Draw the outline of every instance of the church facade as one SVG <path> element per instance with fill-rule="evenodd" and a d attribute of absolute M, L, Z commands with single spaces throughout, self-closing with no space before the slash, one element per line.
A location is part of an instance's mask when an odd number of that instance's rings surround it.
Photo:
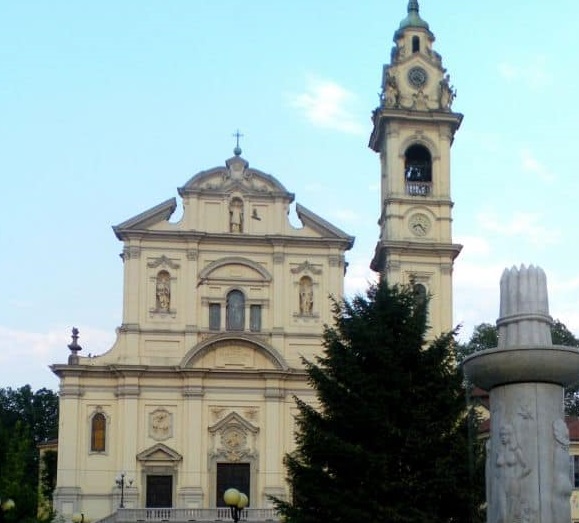
<path fill-rule="evenodd" d="M 201 172 L 178 189 L 183 211 L 179 221 L 169 221 L 178 204 L 174 197 L 112 228 L 123 245 L 124 283 L 123 319 L 113 347 L 101 356 L 84 357 L 75 329 L 68 364 L 51 366 L 60 379 L 60 418 L 57 486 L 54 496 L 54 509 L 63 514 L 83 513 L 94 520 L 124 508 L 169 507 L 189 509 L 213 509 L 223 505 L 223 490 L 233 486 L 247 494 L 251 509 L 273 507 L 269 496 L 288 496 L 282 457 L 294 447 L 295 396 L 314 402 L 314 394 L 308 385 L 301 360 L 320 353 L 323 324 L 332 322 L 331 297 L 342 298 L 346 254 L 355 239 L 297 203 L 295 209 L 303 227 L 293 227 L 287 217 L 294 197 L 276 178 L 249 166 L 238 147 L 225 165 Z"/>
<path fill-rule="evenodd" d="M 295 229 L 287 218 L 294 196 L 274 177 L 250 167 L 238 147 L 224 165 L 199 173 L 178 189 L 183 217 L 170 221 L 178 206 L 174 197 L 114 227 L 114 233 L 123 244 L 124 284 L 123 318 L 113 347 L 101 356 L 85 357 L 78 342 L 78 332 L 74 330 L 68 363 L 51 366 L 61 381 L 58 473 L 53 508 L 61 514 L 83 513 L 94 520 L 115 512 L 120 507 L 141 510 L 151 507 L 190 510 L 215 510 L 223 505 L 223 492 L 232 485 L 248 495 L 250 509 L 271 510 L 271 496 L 289 496 L 282 457 L 294 447 L 295 396 L 314 404 L 315 395 L 308 385 L 301 359 L 319 355 L 324 323 L 332 323 L 331 296 L 342 297 L 347 252 L 355 239 L 297 203 L 295 209 L 303 227 Z M 439 54 L 433 50 L 434 35 L 419 14 L 418 1 L 409 0 L 406 16 L 395 33 L 390 63 L 384 66 L 380 106 L 374 111 L 370 147 L 381 156 L 380 237 L 370 266 L 391 283 L 413 284 L 418 293 L 431 295 L 429 322 L 434 335 L 452 328 L 452 267 L 462 247 L 452 242 L 452 203 L 450 191 L 450 148 L 463 116 L 451 110 L 455 93 Z"/>

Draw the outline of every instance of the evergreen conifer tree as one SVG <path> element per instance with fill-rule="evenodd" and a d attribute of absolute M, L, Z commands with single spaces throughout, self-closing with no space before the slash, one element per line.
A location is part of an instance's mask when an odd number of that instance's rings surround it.
<path fill-rule="evenodd" d="M 454 361 L 453 352 L 455 332 L 444 334 L 429 345 L 426 341 L 428 301 L 413 292 L 412 287 L 392 286 L 381 282 L 349 301 L 334 302 L 334 326 L 326 326 L 323 339 L 324 351 L 315 361 L 304 360 L 310 383 L 317 393 L 318 405 L 311 405 L 296 397 L 299 414 L 297 418 L 296 450 L 285 458 L 286 471 L 292 494 L 291 500 L 274 499 L 277 507 L 288 523 L 348 522 L 428 523 L 473 522 L 482 521 L 480 509 L 484 501 L 484 467 L 481 444 L 476 437 L 475 415 L 466 408 L 466 392 L 461 373 Z"/>

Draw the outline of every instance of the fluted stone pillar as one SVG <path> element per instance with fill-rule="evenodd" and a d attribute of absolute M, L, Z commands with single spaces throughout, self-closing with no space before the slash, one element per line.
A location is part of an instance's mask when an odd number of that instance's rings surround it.
<path fill-rule="evenodd" d="M 478 352 L 465 359 L 463 367 L 466 378 L 473 384 L 488 391 L 490 396 L 491 426 L 490 437 L 487 443 L 486 483 L 487 487 L 487 523 L 567 523 L 571 522 L 570 503 L 571 486 L 569 470 L 569 436 L 564 417 L 564 387 L 579 380 L 579 349 L 552 345 L 550 329 L 552 320 L 549 315 L 546 276 L 542 269 L 532 266 L 504 270 L 500 283 L 500 316 L 497 320 L 499 347 Z"/>

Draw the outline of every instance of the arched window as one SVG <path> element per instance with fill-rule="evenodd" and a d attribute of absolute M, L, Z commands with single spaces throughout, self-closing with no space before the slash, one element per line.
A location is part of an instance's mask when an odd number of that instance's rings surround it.
<path fill-rule="evenodd" d="M 411 181 L 432 182 L 432 162 L 431 155 L 428 149 L 422 145 L 418 144 L 414 144 L 407 149 L 405 155 L 405 174 L 406 180 Z"/>
<path fill-rule="evenodd" d="M 91 420 L 91 452 L 104 452 L 106 448 L 106 418 L 104 414 L 100 412 L 96 412 L 93 416 Z"/>
<path fill-rule="evenodd" d="M 299 306 L 300 314 L 305 315 L 311 315 L 313 311 L 313 283 L 312 279 L 308 276 L 304 276 L 300 279 L 299 286 Z"/>
<path fill-rule="evenodd" d="M 413 36 L 412 39 L 412 52 L 415 53 L 416 53 L 420 51 L 420 40 L 418 36 Z"/>
<path fill-rule="evenodd" d="M 405 175 L 407 194 L 425 196 L 430 194 L 432 181 L 432 161 L 430 151 L 425 147 L 418 144 L 414 144 L 407 149 L 405 155 Z"/>
<path fill-rule="evenodd" d="M 244 330 L 245 318 L 245 298 L 242 292 L 238 290 L 233 290 L 227 294 L 226 311 L 226 326 L 227 330 Z"/>
<path fill-rule="evenodd" d="M 171 287 L 170 274 L 166 271 L 161 271 L 157 274 L 156 281 L 156 309 L 159 311 L 164 311 L 168 312 L 170 310 L 171 300 Z"/>
<path fill-rule="evenodd" d="M 425 303 L 427 296 L 427 292 L 426 288 L 423 284 L 419 283 L 415 283 L 413 286 L 413 290 L 417 303 L 421 305 Z"/>

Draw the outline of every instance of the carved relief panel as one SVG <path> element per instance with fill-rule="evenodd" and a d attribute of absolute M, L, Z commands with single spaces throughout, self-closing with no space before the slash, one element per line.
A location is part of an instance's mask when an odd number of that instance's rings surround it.
<path fill-rule="evenodd" d="M 173 414 L 164 408 L 157 408 L 149 414 L 148 427 L 149 437 L 157 441 L 163 441 L 173 437 Z"/>

